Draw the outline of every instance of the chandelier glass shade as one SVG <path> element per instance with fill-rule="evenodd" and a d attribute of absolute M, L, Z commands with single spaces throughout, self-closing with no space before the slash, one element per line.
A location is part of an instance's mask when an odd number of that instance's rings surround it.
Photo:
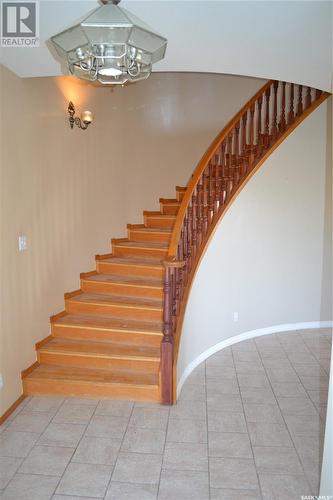
<path fill-rule="evenodd" d="M 152 65 L 164 57 L 168 40 L 155 32 L 133 14 L 117 6 L 118 0 L 102 0 L 104 5 L 98 8 L 88 15 L 84 20 L 51 38 L 52 43 L 61 59 L 66 62 L 71 73 L 79 78 L 91 81 L 97 81 L 103 84 L 122 84 L 139 81 L 148 78 L 152 69 Z"/>

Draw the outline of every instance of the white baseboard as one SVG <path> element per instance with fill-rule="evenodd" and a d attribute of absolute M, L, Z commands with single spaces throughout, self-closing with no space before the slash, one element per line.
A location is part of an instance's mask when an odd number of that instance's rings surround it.
<path fill-rule="evenodd" d="M 277 325 L 260 329 L 257 329 L 234 336 L 220 342 L 211 347 L 202 353 L 189 364 L 184 371 L 177 385 L 177 399 L 182 387 L 186 380 L 194 369 L 213 354 L 223 349 L 224 348 L 244 340 L 251 339 L 260 336 L 276 333 L 291 332 L 289 331 L 323 328 L 333 328 L 333 321 L 316 321 L 312 322 L 297 323 Z"/>

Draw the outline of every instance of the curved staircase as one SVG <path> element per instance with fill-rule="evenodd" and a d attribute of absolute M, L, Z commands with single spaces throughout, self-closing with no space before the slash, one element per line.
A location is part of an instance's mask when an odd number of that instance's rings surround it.
<path fill-rule="evenodd" d="M 183 317 L 191 285 L 198 265 L 216 226 L 239 192 L 272 152 L 308 114 L 330 95 L 311 88 L 284 82 L 268 81 L 228 124 L 215 139 L 199 163 L 186 188 L 176 187 L 176 199 L 160 199 L 160 212 L 144 212 L 144 224 L 127 225 L 128 238 L 112 239 L 112 254 L 96 255 L 96 271 L 81 274 L 81 289 L 65 295 L 65 310 L 51 318 L 51 335 L 36 344 L 37 362 L 22 373 L 24 395 L 51 394 L 102 398 L 107 397 L 156 401 L 171 405 L 175 400 L 176 364 Z"/>

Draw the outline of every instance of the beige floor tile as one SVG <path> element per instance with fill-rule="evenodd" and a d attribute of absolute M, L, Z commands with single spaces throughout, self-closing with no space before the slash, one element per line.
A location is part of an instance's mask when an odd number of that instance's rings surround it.
<path fill-rule="evenodd" d="M 269 387 L 269 382 L 267 377 L 266 374 L 262 373 L 257 373 L 245 374 L 239 373 L 238 375 L 238 379 L 239 385 L 242 389 L 242 387 L 256 388 Z"/>
<path fill-rule="evenodd" d="M 250 441 L 248 435 L 244 433 L 225 433 L 209 432 L 208 436 L 209 450 L 209 457 L 242 458 L 252 458 L 252 453 Z"/>
<path fill-rule="evenodd" d="M 158 498 L 158 500 L 209 500 L 209 496 L 208 473 L 206 472 L 163 470 L 161 476 Z"/>
<path fill-rule="evenodd" d="M 219 489 L 211 488 L 210 492 L 210 496 L 211 500 L 261 500 L 262 498 L 260 491 L 249 490 L 229 489 Z"/>
<path fill-rule="evenodd" d="M 52 414 L 54 415 L 64 401 L 64 398 L 58 397 L 33 396 L 26 405 L 22 411 L 25 413 L 31 412 L 33 413 L 40 412 Z"/>
<path fill-rule="evenodd" d="M 111 481 L 111 482 L 104 500 L 156 500 L 157 498 L 158 487 L 154 485 L 140 484 L 123 483 Z"/>
<path fill-rule="evenodd" d="M 163 469 L 169 469 L 186 471 L 184 470 L 201 471 L 208 471 L 208 461 L 207 444 L 197 443 L 175 443 L 167 442 L 165 448 L 162 466 Z"/>
<path fill-rule="evenodd" d="M 39 434 L 30 432 L 25 432 L 9 431 L 7 430 L 0 435 L 0 456 L 6 457 L 25 458 L 28 454 L 36 442 L 39 437 Z"/>
<path fill-rule="evenodd" d="M 237 374 L 244 374 L 261 373 L 265 373 L 263 365 L 261 361 L 257 363 L 253 363 L 252 361 L 237 361 L 236 359 L 235 364 Z"/>
<path fill-rule="evenodd" d="M 283 418 L 280 410 L 277 404 L 267 404 L 261 405 L 244 403 L 244 408 L 246 419 L 249 422 L 277 423 L 283 424 Z"/>
<path fill-rule="evenodd" d="M 267 446 L 261 447 L 254 446 L 253 450 L 256 467 L 259 474 L 263 473 L 276 474 L 303 474 L 303 470 L 295 449 L 292 447 L 271 447 Z"/>
<path fill-rule="evenodd" d="M 5 489 L 0 500 L 50 500 L 52 497 L 55 489 L 59 480 L 59 477 L 25 474 L 16 474 Z"/>
<path fill-rule="evenodd" d="M 285 424 L 268 423 L 256 422 L 248 422 L 248 428 L 251 441 L 253 446 L 284 446 L 288 447 L 292 446 L 291 440 Z"/>
<path fill-rule="evenodd" d="M 105 494 L 112 472 L 112 467 L 105 465 L 95 465 L 74 463 L 70 463 L 58 486 L 56 493 L 67 495 L 80 496 L 103 497 Z"/>
<path fill-rule="evenodd" d="M 166 442 L 196 443 L 207 443 L 207 425 L 206 421 L 197 420 L 191 419 L 176 419 L 170 418 L 168 428 Z"/>
<path fill-rule="evenodd" d="M 170 418 L 176 418 L 185 419 L 187 418 L 201 420 L 206 420 L 206 403 L 199 401 L 178 401 L 175 405 L 171 407 L 170 412 Z"/>
<path fill-rule="evenodd" d="M 223 381 L 214 379 L 207 379 L 207 394 L 209 398 L 209 396 L 229 394 L 234 394 L 239 395 L 239 386 L 236 378 L 233 380 L 227 380 Z"/>
<path fill-rule="evenodd" d="M 211 365 L 206 362 L 206 375 L 207 379 L 212 378 L 220 378 L 223 380 L 235 380 L 236 378 L 236 372 L 234 366 L 226 366 L 222 364 L 220 365 L 215 364 Z"/>
<path fill-rule="evenodd" d="M 121 439 L 111 438 L 83 437 L 72 459 L 72 462 L 105 465 L 114 465 L 121 445 Z"/>
<path fill-rule="evenodd" d="M 70 404 L 66 404 L 61 407 L 54 417 L 53 420 L 54 423 L 63 423 L 84 424 L 88 424 L 94 412 L 95 408 L 94 406 L 86 405 Z"/>
<path fill-rule="evenodd" d="M 40 413 L 36 413 L 24 414 L 22 412 L 13 419 L 8 427 L 8 430 L 13 431 L 18 431 L 38 433 L 41 434 L 49 424 L 52 418 L 52 414 Z"/>
<path fill-rule="evenodd" d="M 208 430 L 212 432 L 226 432 L 247 433 L 246 423 L 245 418 L 243 413 L 227 412 L 218 412 L 220 413 L 209 412 L 208 417 Z"/>
<path fill-rule="evenodd" d="M 302 384 L 306 390 L 326 390 L 327 392 L 329 382 L 329 378 L 326 374 L 318 377 L 307 376 L 309 375 L 304 376 L 300 376 L 300 380 Z"/>
<path fill-rule="evenodd" d="M 57 424 L 51 422 L 47 428 L 38 441 L 38 444 L 43 445 L 58 446 L 73 447 L 77 446 L 86 428 L 86 425 L 72 424 Z"/>
<path fill-rule="evenodd" d="M 314 435 L 316 436 L 323 433 L 325 429 L 324 422 L 316 415 L 285 415 L 285 421 L 289 430 L 292 435 Z"/>
<path fill-rule="evenodd" d="M 179 396 L 179 400 L 186 401 L 205 401 L 206 399 L 206 394 L 205 385 L 201 384 L 197 385 L 185 383 L 183 386 Z"/>
<path fill-rule="evenodd" d="M 131 453 L 126 453 L 120 452 L 116 463 L 112 477 L 112 481 L 143 484 L 150 484 L 157 485 L 159 481 L 162 461 L 162 455 Z"/>
<path fill-rule="evenodd" d="M 253 459 L 222 458 L 210 458 L 210 484 L 212 488 L 223 488 L 257 490 L 258 488 L 258 482 L 257 475 Z"/>
<path fill-rule="evenodd" d="M 31 451 L 29 455 L 22 464 L 19 470 L 20 473 L 41 474 L 51 476 L 60 476 L 62 475 L 72 456 L 73 452 L 71 448 L 51 446 L 35 446 Z"/>
<path fill-rule="evenodd" d="M 127 427 L 129 418 L 127 417 L 105 416 L 93 416 L 86 430 L 85 435 L 89 437 L 100 437 L 117 438 L 122 439 Z"/>
<path fill-rule="evenodd" d="M 216 394 L 207 396 L 207 402 L 208 412 L 238 412 L 242 412 L 243 410 L 242 402 L 240 396 L 240 395 L 229 394 L 221 395 L 217 395 Z"/>
<path fill-rule="evenodd" d="M 196 384 L 194 385 L 201 384 L 205 384 L 206 371 L 205 370 L 205 363 L 203 363 L 197 367 L 193 370 L 189 376 L 186 381 L 189 384 Z"/>
<path fill-rule="evenodd" d="M 0 457 L 0 491 L 5 488 L 21 464 L 23 459 L 11 457 Z"/>
<path fill-rule="evenodd" d="M 278 403 L 281 410 L 284 415 L 310 415 L 317 416 L 317 411 L 314 405 L 308 397 L 301 398 L 277 397 Z"/>
<path fill-rule="evenodd" d="M 80 397 L 69 397 L 65 399 L 64 404 L 65 405 L 73 405 L 88 406 L 92 406 L 96 408 L 97 405 L 99 401 L 98 399 L 92 399 Z"/>
<path fill-rule="evenodd" d="M 129 417 L 131 414 L 134 406 L 134 402 L 130 401 L 105 400 L 101 400 L 98 404 L 95 411 L 95 415 L 107 415 L 118 416 Z"/>
<path fill-rule="evenodd" d="M 275 396 L 290 397 L 292 398 L 297 397 L 304 397 L 306 396 L 306 392 L 302 384 L 301 383 L 283 382 L 276 382 L 272 381 L 271 383 L 272 385 L 273 391 L 275 394 Z"/>
<path fill-rule="evenodd" d="M 273 392 L 270 387 L 257 388 L 247 387 L 241 387 L 241 396 L 244 404 L 255 404 L 259 405 L 272 404 L 276 404 L 276 399 Z"/>
<path fill-rule="evenodd" d="M 323 449 L 323 444 L 324 436 L 314 435 L 293 435 L 293 441 L 302 463 L 311 464 L 316 464 L 320 463 L 322 459 Z"/>
<path fill-rule="evenodd" d="M 167 427 L 169 414 L 162 409 L 156 408 L 134 408 L 129 422 L 129 426 L 160 430 L 166 430 Z"/>
<path fill-rule="evenodd" d="M 148 453 L 154 453 L 159 454 L 163 453 L 164 446 L 166 434 L 166 432 L 154 429 L 149 429 L 133 427 L 128 427 L 123 442 L 121 446 L 121 451 L 125 452 Z"/>
<path fill-rule="evenodd" d="M 230 347 L 221 350 L 209 357 L 206 361 L 206 366 L 221 365 L 226 367 L 227 366 L 233 367 L 234 365 L 232 353 Z"/>
<path fill-rule="evenodd" d="M 298 475 L 283 475 L 261 474 L 259 475 L 263 496 L 263 500 L 293 500 L 299 499 L 303 496 L 311 495 L 311 490 L 309 485 L 304 476 Z"/>

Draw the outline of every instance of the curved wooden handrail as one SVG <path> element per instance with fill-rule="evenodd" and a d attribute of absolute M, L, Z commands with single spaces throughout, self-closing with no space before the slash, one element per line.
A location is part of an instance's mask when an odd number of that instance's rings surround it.
<path fill-rule="evenodd" d="M 178 212 L 169 245 L 168 256 L 163 263 L 165 268 L 164 297 L 164 326 L 161 347 L 160 381 L 161 391 L 161 403 L 172 404 L 176 398 L 175 394 L 176 366 L 180 336 L 187 301 L 193 280 L 201 259 L 218 224 L 241 190 L 274 150 L 300 123 L 330 95 L 319 90 L 289 83 L 270 80 L 249 100 L 215 138 L 199 162 L 189 182 Z"/>
<path fill-rule="evenodd" d="M 208 163 L 212 158 L 216 150 L 222 142 L 230 133 L 241 118 L 255 103 L 260 96 L 264 95 L 265 91 L 272 85 L 273 80 L 269 80 L 262 86 L 252 98 L 248 100 L 241 109 L 227 124 L 215 138 L 207 149 L 196 167 L 192 176 L 187 185 L 187 188 L 178 212 L 169 244 L 168 255 L 168 259 L 172 260 L 176 258 L 177 249 L 181 230 L 186 210 L 194 190 L 202 174 Z"/>

